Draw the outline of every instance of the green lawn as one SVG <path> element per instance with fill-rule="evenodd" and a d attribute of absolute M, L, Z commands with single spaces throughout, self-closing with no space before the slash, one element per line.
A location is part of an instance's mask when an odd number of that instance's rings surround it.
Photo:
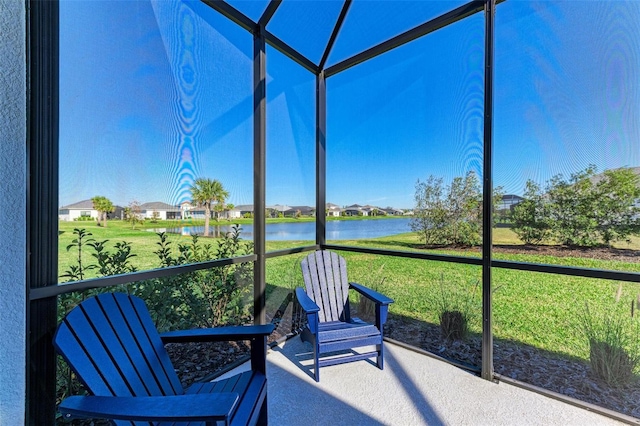
<path fill-rule="evenodd" d="M 618 283 L 604 280 L 497 269 L 493 269 L 494 295 L 493 299 L 494 329 L 496 338 L 513 340 L 566 355 L 587 358 L 588 353 L 584 340 L 579 332 L 579 319 L 587 302 L 592 311 L 606 313 L 612 308 Z M 475 266 L 354 253 L 343 253 L 349 264 L 349 279 L 370 286 L 378 285 L 384 279 L 379 289 L 396 301 L 391 307 L 391 313 L 431 323 L 437 323 L 436 303 L 442 292 L 442 288 L 449 289 L 458 285 L 470 291 L 481 278 L 481 267 Z M 132 230 L 129 224 L 113 221 L 105 229 L 92 222 L 60 223 L 60 271 L 64 271 L 74 260 L 75 253 L 66 251 L 66 247 L 73 238 L 73 228 L 82 227 L 91 232 L 96 240 L 108 239 L 110 244 L 123 240 L 131 243 L 135 254 L 134 263 L 140 269 L 158 268 L 158 260 L 154 252 L 157 248 L 158 236 L 146 229 Z M 297 266 L 306 253 L 267 259 L 266 279 L 269 284 L 268 309 L 274 312 L 289 290 L 303 284 Z M 579 257 L 556 257 L 545 255 L 495 253 L 494 258 L 517 261 L 564 265 L 613 270 L 640 272 L 640 263 L 630 263 L 612 260 L 602 260 Z M 421 251 L 419 242 L 413 233 L 370 240 L 340 241 L 341 246 L 378 247 L 394 250 Z M 517 240 L 509 229 L 495 229 L 494 244 L 516 244 Z M 623 298 L 628 307 L 640 292 L 640 286 L 634 283 L 623 283 Z M 284 241 L 280 242 L 266 242 L 268 251 L 305 245 L 309 242 Z M 468 256 L 480 256 L 479 250 L 471 251 L 433 250 L 438 253 Z M 480 332 L 480 302 L 476 294 L 476 320 L 472 325 L 474 331 Z M 191 237 L 171 235 L 170 240 L 177 250 L 177 243 L 188 243 Z M 640 246 L 636 238 L 630 248 L 637 250 Z M 156 227 L 169 227 L 170 223 L 158 223 Z M 85 257 L 85 262 L 91 261 L 91 257 Z"/>

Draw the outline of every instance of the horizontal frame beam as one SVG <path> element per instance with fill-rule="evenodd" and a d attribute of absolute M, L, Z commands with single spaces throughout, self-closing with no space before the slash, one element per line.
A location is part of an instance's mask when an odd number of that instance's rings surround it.
<path fill-rule="evenodd" d="M 247 255 L 239 257 L 220 259 L 186 265 L 174 266 L 118 275 L 96 278 L 68 283 L 64 283 L 40 288 L 31 289 L 29 295 L 31 301 L 52 297 L 76 291 L 107 287 L 151 279 L 174 276 L 186 273 L 223 266 L 248 262 L 253 262 L 257 260 L 257 255 Z"/>
<path fill-rule="evenodd" d="M 482 0 L 474 0 L 470 2 L 435 18 L 362 52 L 340 62 L 326 69 L 325 72 L 327 78 L 370 59 L 380 55 L 448 25 L 484 10 L 485 2 Z"/>
<path fill-rule="evenodd" d="M 544 264 L 540 264 L 500 260 L 492 260 L 492 267 L 502 269 L 510 269 L 514 270 L 536 272 L 588 278 L 592 278 L 640 283 L 640 273 L 623 271 L 606 270 L 559 265 Z"/>
<path fill-rule="evenodd" d="M 560 265 L 542 264 L 500 260 L 491 260 L 491 268 L 518 270 L 588 278 L 592 278 L 640 283 L 640 273 L 634 272 L 607 270 L 576 267 Z M 327 249 L 370 254 L 383 255 L 408 258 L 456 263 L 482 266 L 482 258 L 474 258 L 458 256 L 412 252 L 396 251 L 383 249 L 333 245 L 324 245 L 321 249 Z"/>
<path fill-rule="evenodd" d="M 29 299 L 33 301 L 52 297 L 71 292 L 120 285 L 150 279 L 173 276 L 210 268 L 253 261 L 257 260 L 257 255 L 249 255 L 241 257 L 215 260 L 193 264 L 175 266 L 119 275 L 98 278 L 31 289 Z M 515 270 L 610 280 L 640 283 L 640 273 L 575 267 L 562 265 L 540 264 L 500 260 L 492 260 L 491 264 L 493 268 Z M 312 245 L 267 252 L 265 258 L 273 258 L 322 249 L 326 249 L 369 254 L 456 263 L 481 266 L 482 258 L 476 258 L 425 253 L 398 251 L 382 249 L 347 246 L 329 244 L 327 245 Z"/>
<path fill-rule="evenodd" d="M 320 249 L 320 245 L 313 245 L 309 246 L 305 246 L 293 248 L 284 249 L 276 251 L 267 252 L 264 257 L 268 259 L 270 258 L 274 258 L 300 253 L 311 251 L 315 251 Z"/>

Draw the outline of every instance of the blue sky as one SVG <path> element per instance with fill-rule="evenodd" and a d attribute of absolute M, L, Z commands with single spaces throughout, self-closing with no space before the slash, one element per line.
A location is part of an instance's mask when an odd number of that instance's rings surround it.
<path fill-rule="evenodd" d="M 132 201 L 163 201 L 176 204 L 189 198 L 190 183 L 199 176 L 219 179 L 229 191 L 231 204 L 251 204 L 253 199 L 252 36 L 200 3 L 128 1 L 62 1 L 61 6 L 60 133 L 60 206 L 103 194 L 122 206 Z M 525 181 L 530 178 L 542 183 L 557 173 L 570 174 L 595 163 L 599 169 L 640 165 L 640 2 L 560 1 L 555 3 L 508 0 L 497 9 L 494 103 L 494 182 L 510 193 L 522 194 Z M 412 208 L 415 181 L 433 174 L 449 180 L 470 170 L 482 174 L 484 31 L 483 14 L 478 14 L 327 79 L 327 201 L 342 205 L 355 203 Z M 315 204 L 315 77 L 273 48 L 267 48 L 267 204 L 311 205 Z M 330 65 L 463 3 L 458 1 L 355 1 L 329 60 Z M 317 63 L 342 4 L 338 2 L 284 0 L 268 29 Z M 233 2 L 255 20 L 267 2 Z"/>

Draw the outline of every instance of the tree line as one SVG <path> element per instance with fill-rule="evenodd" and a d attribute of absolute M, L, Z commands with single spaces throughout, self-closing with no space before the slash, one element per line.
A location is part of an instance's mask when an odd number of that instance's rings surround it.
<path fill-rule="evenodd" d="M 567 179 L 561 174 L 556 175 L 546 182 L 544 189 L 531 179 L 526 182 L 523 200 L 511 208 L 509 214 L 513 231 L 524 244 L 558 244 L 575 247 L 611 246 L 614 242 L 629 241 L 630 235 L 640 235 L 640 177 L 629 168 L 611 169 L 597 175 L 597 168 L 592 165 L 572 175 Z M 450 185 L 445 186 L 442 178 L 431 176 L 425 181 L 416 182 L 414 215 L 410 224 L 412 230 L 417 233 L 425 245 L 452 245 L 473 246 L 481 243 L 482 227 L 482 194 L 477 174 L 470 172 L 463 177 L 455 177 Z M 493 201 L 494 212 L 503 197 L 502 187 L 494 188 Z"/>
<path fill-rule="evenodd" d="M 511 216 L 514 231 L 523 243 L 528 244 L 554 243 L 575 247 L 611 246 L 614 242 L 629 241 L 629 236 L 640 234 L 640 177 L 628 168 L 608 170 L 598 175 L 596 167 L 592 165 L 583 170 L 573 174 L 567 179 L 560 173 L 546 182 L 544 192 L 538 184 L 531 180 L 526 181 L 524 200 L 514 207 Z"/>

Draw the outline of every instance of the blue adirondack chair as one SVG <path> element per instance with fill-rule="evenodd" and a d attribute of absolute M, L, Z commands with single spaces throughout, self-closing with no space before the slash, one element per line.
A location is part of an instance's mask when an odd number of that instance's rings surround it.
<path fill-rule="evenodd" d="M 346 262 L 344 258 L 333 252 L 324 250 L 312 253 L 302 260 L 301 265 L 306 289 L 296 288 L 296 296 L 307 317 L 307 323 L 301 332 L 301 339 L 311 343 L 314 349 L 314 379 L 319 382 L 319 367 L 333 365 L 375 357 L 378 368 L 383 369 L 384 365 L 383 326 L 387 318 L 388 305 L 394 300 L 356 283 L 348 283 Z M 375 303 L 375 324 L 370 324 L 350 315 L 348 292 L 351 288 Z M 375 351 L 357 353 L 352 349 L 375 345 Z M 341 351 L 349 351 L 341 356 L 321 359 L 322 355 Z"/>
<path fill-rule="evenodd" d="M 221 424 L 243 425 L 267 424 L 266 337 L 273 331 L 273 325 L 224 327 L 171 332 L 159 335 L 144 303 L 140 298 L 112 292 L 87 299 L 71 311 L 60 324 L 54 338 L 55 347 L 90 392 L 92 396 L 70 396 L 59 405 L 59 410 L 66 418 L 79 417 L 111 419 L 115 425 L 168 424 L 179 422 L 186 425 Z M 164 347 L 164 343 L 251 340 L 251 370 L 222 381 L 195 384 L 185 390 L 181 385 Z"/>

